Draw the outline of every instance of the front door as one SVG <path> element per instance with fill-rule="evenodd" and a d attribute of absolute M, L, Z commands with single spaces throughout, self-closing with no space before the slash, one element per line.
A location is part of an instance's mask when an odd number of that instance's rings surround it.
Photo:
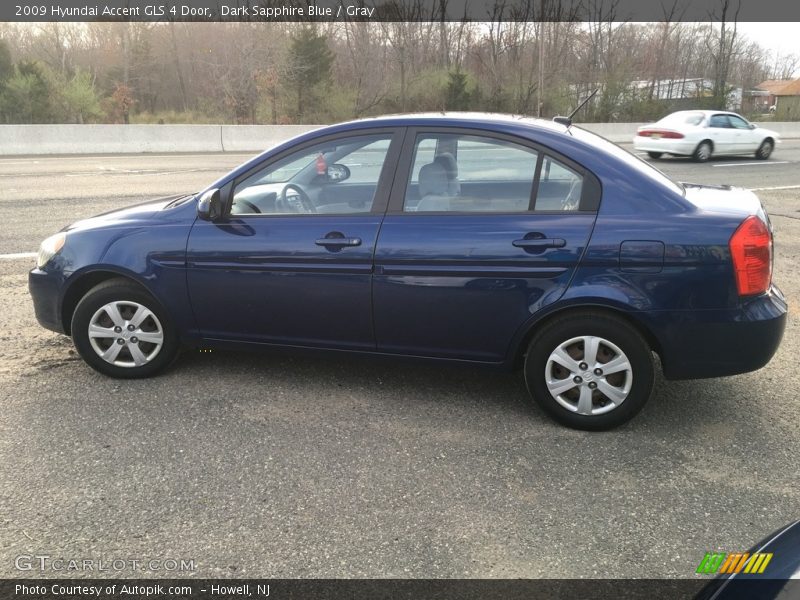
<path fill-rule="evenodd" d="M 735 115 L 728 115 L 729 121 L 735 133 L 735 146 L 737 153 L 746 154 L 754 153 L 758 148 L 762 140 L 758 138 L 753 129 L 747 121 L 740 117 Z"/>
<path fill-rule="evenodd" d="M 525 141 L 505 136 L 469 133 L 462 130 L 409 130 L 386 218 L 382 226 L 375 255 L 374 302 L 377 349 L 387 352 L 497 362 L 504 360 L 512 338 L 533 314 L 563 295 L 589 239 L 599 202 L 600 188 L 595 177 L 566 158 L 553 156 Z"/>
<path fill-rule="evenodd" d="M 212 339 L 351 349 L 373 349 L 375 345 L 372 323 L 371 282 L 375 244 L 388 197 L 389 184 L 394 171 L 402 131 L 380 130 L 323 139 L 270 159 L 233 182 L 229 217 L 219 224 L 198 220 L 191 231 L 187 247 L 188 285 L 192 305 L 202 336 Z"/>

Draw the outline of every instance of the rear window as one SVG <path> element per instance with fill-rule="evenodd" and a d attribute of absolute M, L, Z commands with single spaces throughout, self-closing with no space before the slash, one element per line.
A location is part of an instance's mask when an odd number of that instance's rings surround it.
<path fill-rule="evenodd" d="M 658 125 L 671 125 L 675 126 L 682 125 L 690 125 L 694 126 L 698 125 L 703 121 L 704 117 L 703 113 L 695 112 L 679 112 L 668 115 L 657 122 Z"/>

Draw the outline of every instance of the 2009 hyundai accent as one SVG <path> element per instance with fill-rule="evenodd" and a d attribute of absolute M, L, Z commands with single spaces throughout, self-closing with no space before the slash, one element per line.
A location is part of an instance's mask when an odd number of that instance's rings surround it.
<path fill-rule="evenodd" d="M 485 114 L 389 116 L 336 125 L 308 133 L 261 154 L 196 194 L 152 202 L 78 222 L 44 241 L 28 281 L 38 320 L 44 327 L 71 335 L 78 352 L 90 366 L 111 377 L 145 377 L 171 364 L 181 346 L 296 347 L 415 357 L 522 368 L 532 399 L 562 424 L 581 429 L 606 429 L 625 423 L 641 409 L 652 393 L 656 353 L 667 379 L 725 376 L 758 369 L 768 362 L 780 344 L 788 305 L 772 281 L 772 226 L 758 198 L 748 190 L 675 183 L 654 168 L 606 140 L 569 124 Z"/>

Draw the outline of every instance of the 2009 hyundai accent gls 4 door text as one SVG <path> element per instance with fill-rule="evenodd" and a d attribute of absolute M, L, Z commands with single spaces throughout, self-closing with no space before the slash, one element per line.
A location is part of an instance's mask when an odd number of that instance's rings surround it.
<path fill-rule="evenodd" d="M 581 429 L 606 429 L 626 422 L 644 406 L 653 388 L 655 352 L 668 379 L 724 376 L 758 369 L 768 362 L 780 344 L 788 305 L 772 281 L 772 228 L 759 199 L 748 190 L 674 183 L 659 171 L 611 143 L 580 128 L 536 120 L 482 114 L 390 116 L 335 125 L 293 139 L 249 161 L 197 194 L 151 202 L 78 222 L 44 241 L 28 281 L 38 320 L 44 327 L 71 335 L 79 353 L 90 366 L 112 377 L 145 377 L 171 364 L 180 346 L 298 347 L 429 358 L 523 369 L 531 397 L 562 424 Z"/>

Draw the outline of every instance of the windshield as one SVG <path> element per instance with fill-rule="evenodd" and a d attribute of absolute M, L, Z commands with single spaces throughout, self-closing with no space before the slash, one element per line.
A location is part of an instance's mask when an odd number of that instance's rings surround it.
<path fill-rule="evenodd" d="M 685 193 L 683 186 L 673 180 L 647 162 L 606 139 L 600 136 L 583 129 L 574 126 L 571 130 L 576 137 L 612 155 L 620 160 L 643 175 L 656 182 L 683 196 Z"/>
<path fill-rule="evenodd" d="M 656 123 L 657 125 L 668 126 L 690 125 L 693 126 L 699 125 L 704 120 L 704 114 L 699 112 L 675 112 L 663 118 Z"/>

